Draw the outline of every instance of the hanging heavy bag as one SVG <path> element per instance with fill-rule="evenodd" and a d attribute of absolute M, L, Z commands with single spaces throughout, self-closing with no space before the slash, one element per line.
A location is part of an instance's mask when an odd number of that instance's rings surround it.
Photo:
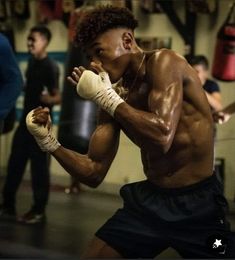
<path fill-rule="evenodd" d="M 67 60 L 66 64 L 65 79 L 64 86 L 62 94 L 62 100 L 60 118 L 60 122 L 58 132 L 58 140 L 62 143 L 64 147 L 68 148 L 80 153 L 86 153 L 88 148 L 90 138 L 92 134 L 96 127 L 97 106 L 93 101 L 85 100 L 78 96 L 75 90 L 66 79 L 67 76 L 70 75 L 74 67 L 77 66 L 83 65 L 84 67 L 88 67 L 88 62 L 84 53 L 81 48 L 78 47 L 71 43 L 69 48 Z"/>
<path fill-rule="evenodd" d="M 217 39 L 212 66 L 212 76 L 219 80 L 224 81 L 234 81 L 235 79 L 235 26 L 234 13 L 235 3 L 233 3 L 227 17 L 225 21 L 218 32 L 217 37 Z"/>

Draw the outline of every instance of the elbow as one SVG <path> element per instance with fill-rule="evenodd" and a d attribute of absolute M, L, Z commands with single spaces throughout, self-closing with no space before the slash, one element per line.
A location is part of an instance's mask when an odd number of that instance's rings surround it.
<path fill-rule="evenodd" d="M 93 173 L 93 174 L 89 176 L 90 177 L 86 179 L 83 183 L 90 187 L 91 188 L 97 188 L 102 182 L 104 178 L 103 175 L 97 173 Z"/>
<path fill-rule="evenodd" d="M 85 184 L 91 188 L 95 188 L 94 189 L 98 187 L 98 186 L 102 183 L 96 180 L 93 180 L 88 182 Z"/>
<path fill-rule="evenodd" d="M 171 136 L 164 136 L 159 140 L 159 144 L 158 145 L 162 154 L 166 154 L 169 150 L 171 146 L 172 142 L 171 138 L 169 137 Z"/>
<path fill-rule="evenodd" d="M 158 147 L 158 148 L 161 153 L 162 154 L 166 154 L 169 150 L 172 144 L 173 136 L 172 130 L 168 127 L 166 127 L 162 133 L 155 138 L 154 142 Z"/>

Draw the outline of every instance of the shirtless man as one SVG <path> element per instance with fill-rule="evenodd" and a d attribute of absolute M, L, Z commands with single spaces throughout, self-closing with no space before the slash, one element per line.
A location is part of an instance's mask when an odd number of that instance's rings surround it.
<path fill-rule="evenodd" d="M 91 61 L 90 70 L 81 67 L 75 68 L 69 80 L 76 87 L 78 94 L 84 98 L 92 100 L 101 107 L 98 125 L 91 139 L 87 156 L 67 149 L 60 145 L 50 130 L 47 108 L 38 108 L 28 114 L 27 121 L 28 129 L 34 136 L 40 147 L 45 151 L 50 152 L 68 173 L 83 183 L 96 188 L 104 179 L 117 152 L 121 130 L 140 148 L 146 180 L 124 185 L 121 189 L 120 193 L 124 201 L 124 207 L 116 212 L 96 233 L 94 238 L 81 258 L 153 258 L 169 246 L 174 248 L 185 258 L 210 257 L 217 257 L 222 251 L 223 257 L 234 256 L 234 245 L 228 223 L 225 218 L 226 201 L 222 193 L 222 188 L 213 173 L 213 122 L 209 105 L 203 89 L 199 90 L 200 81 L 194 69 L 187 63 L 185 59 L 174 52 L 166 49 L 144 52 L 136 43 L 133 32 L 137 25 L 137 21 L 127 9 L 110 7 L 101 7 L 88 14 L 78 28 L 76 40 L 85 50 Z M 110 84 L 118 81 L 122 79 L 123 88 L 120 97 Z"/>

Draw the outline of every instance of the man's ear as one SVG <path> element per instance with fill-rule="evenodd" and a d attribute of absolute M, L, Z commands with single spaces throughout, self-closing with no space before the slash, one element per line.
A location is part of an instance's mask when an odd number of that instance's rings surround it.
<path fill-rule="evenodd" d="M 134 38 L 132 34 L 129 32 L 124 32 L 122 36 L 123 47 L 127 50 L 130 50 L 132 47 Z"/>

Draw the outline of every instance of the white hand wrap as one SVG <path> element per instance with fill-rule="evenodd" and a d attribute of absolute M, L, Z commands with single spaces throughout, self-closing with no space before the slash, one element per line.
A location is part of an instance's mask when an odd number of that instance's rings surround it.
<path fill-rule="evenodd" d="M 49 121 L 46 126 L 37 124 L 32 122 L 33 120 L 33 114 L 34 110 L 33 110 L 29 112 L 26 118 L 26 124 L 29 131 L 34 137 L 41 150 L 45 152 L 53 152 L 61 145 L 55 137 L 53 133 L 52 132 L 51 124 L 51 120 L 49 116 Z"/>
<path fill-rule="evenodd" d="M 102 72 L 98 75 L 93 72 L 89 70 L 85 70 L 82 75 L 77 85 L 77 93 L 82 97 L 86 99 L 92 100 L 96 103 L 103 109 L 108 112 L 112 117 L 118 105 L 124 102 L 124 100 L 113 90 L 112 85 L 110 81 L 109 76 L 106 72 Z"/>

